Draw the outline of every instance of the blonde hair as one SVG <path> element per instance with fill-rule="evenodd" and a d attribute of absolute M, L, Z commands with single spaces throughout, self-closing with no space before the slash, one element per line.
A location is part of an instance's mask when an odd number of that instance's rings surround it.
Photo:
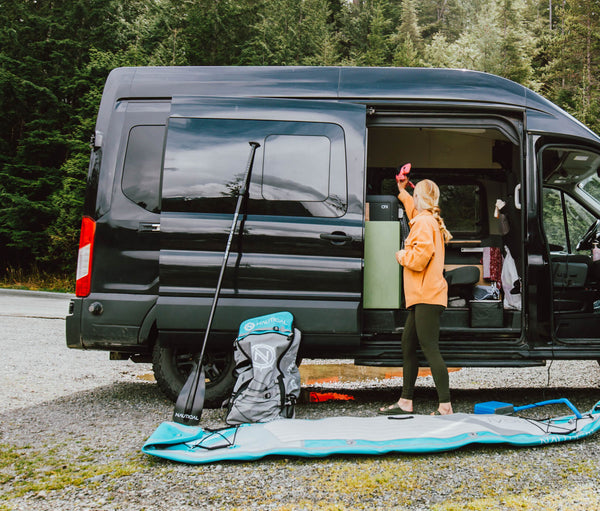
<path fill-rule="evenodd" d="M 440 213 L 439 202 L 440 192 L 438 187 L 435 182 L 425 179 L 418 182 L 415 186 L 413 194 L 417 196 L 417 200 L 419 204 L 419 209 L 431 211 L 434 217 L 438 222 L 443 239 L 446 244 L 453 238 L 451 234 L 446 227 Z"/>

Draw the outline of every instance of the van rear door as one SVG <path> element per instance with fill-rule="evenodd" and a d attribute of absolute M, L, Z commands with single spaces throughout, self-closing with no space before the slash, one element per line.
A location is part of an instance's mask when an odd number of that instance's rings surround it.
<path fill-rule="evenodd" d="M 304 335 L 303 343 L 318 343 L 320 335 L 327 335 L 329 348 L 337 341 L 346 352 L 350 344 L 359 342 L 359 313 L 362 285 L 363 213 L 366 106 L 324 101 L 234 98 L 174 97 L 168 123 L 163 172 L 161 218 L 160 285 L 157 322 L 161 337 L 184 337 L 205 327 L 233 218 L 240 182 L 243 178 L 252 140 L 260 144 L 255 156 L 248 199 L 243 205 L 238 226 L 239 235 L 234 238 L 212 331 L 235 332 L 239 324 L 247 318 L 281 310 L 291 311 Z"/>

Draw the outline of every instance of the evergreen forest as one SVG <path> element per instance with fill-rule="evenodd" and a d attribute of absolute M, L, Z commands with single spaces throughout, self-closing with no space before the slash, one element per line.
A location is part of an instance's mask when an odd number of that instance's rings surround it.
<path fill-rule="evenodd" d="M 104 82 L 110 70 L 118 66 L 170 65 L 317 65 L 442 67 L 465 68 L 497 74 L 530 87 L 568 111 L 596 132 L 600 132 L 600 0 L 274 0 L 0 0 L 0 274 L 16 267 L 60 273 L 74 273 L 91 137 Z"/>

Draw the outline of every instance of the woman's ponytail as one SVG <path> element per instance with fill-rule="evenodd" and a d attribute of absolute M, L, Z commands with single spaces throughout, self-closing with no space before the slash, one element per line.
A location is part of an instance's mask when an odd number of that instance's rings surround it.
<path fill-rule="evenodd" d="M 441 211 L 439 206 L 435 206 L 432 211 L 434 217 L 437 221 L 439 225 L 441 233 L 445 243 L 447 244 L 453 237 L 446 227 L 442 217 L 440 216 Z"/>

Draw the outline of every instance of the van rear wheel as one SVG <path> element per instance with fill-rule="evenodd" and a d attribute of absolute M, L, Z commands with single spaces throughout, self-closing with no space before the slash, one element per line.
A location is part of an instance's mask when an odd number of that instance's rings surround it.
<path fill-rule="evenodd" d="M 153 355 L 152 359 L 154 376 L 161 391 L 172 401 L 176 400 L 190 372 L 199 353 L 172 347 L 163 347 L 156 343 L 153 349 Z M 235 364 L 232 350 L 226 352 L 216 353 L 206 352 L 204 358 L 204 365 L 206 378 L 205 389 L 205 408 L 219 408 L 230 395 L 235 381 L 233 371 Z"/>

